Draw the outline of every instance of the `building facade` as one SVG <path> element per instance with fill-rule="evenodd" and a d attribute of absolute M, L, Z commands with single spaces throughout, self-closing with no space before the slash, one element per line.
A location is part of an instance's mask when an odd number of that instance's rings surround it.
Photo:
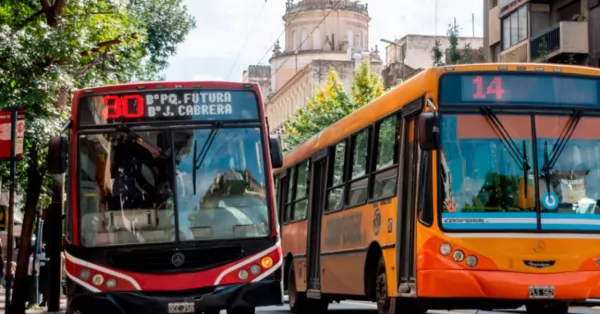
<path fill-rule="evenodd" d="M 397 40 L 392 44 L 387 45 L 385 49 L 386 53 L 386 65 L 382 73 L 385 89 L 394 85 L 400 80 L 405 80 L 418 73 L 423 69 L 432 66 L 432 51 L 436 41 L 440 41 L 440 48 L 444 54 L 442 61 L 447 64 L 450 63 L 446 52 L 449 48 L 449 38 L 445 36 L 436 36 L 409 34 Z M 483 49 L 483 38 L 479 37 L 459 37 L 459 49 L 464 48 L 468 44 L 472 50 L 472 59 L 474 62 L 483 61 L 478 52 Z"/>
<path fill-rule="evenodd" d="M 346 91 L 350 91 L 354 70 L 358 61 L 369 60 L 377 73 L 381 72 L 381 60 L 376 49 L 369 49 L 369 24 L 368 5 L 358 1 L 344 0 L 339 1 L 321 0 L 304 0 L 297 2 L 288 0 L 283 18 L 285 29 L 284 44 L 276 43 L 269 61 L 270 75 L 256 68 L 262 66 L 251 66 L 244 73 L 244 81 L 260 83 L 265 95 L 265 107 L 272 133 L 281 133 L 285 122 L 309 101 L 319 87 L 325 84 L 328 71 L 332 68 L 338 72 Z M 267 81 L 271 86 L 266 93 L 264 85 Z"/>
<path fill-rule="evenodd" d="M 484 0 L 484 44 L 487 60 L 494 62 L 533 62 L 537 61 L 579 64 L 600 67 L 600 0 Z"/>

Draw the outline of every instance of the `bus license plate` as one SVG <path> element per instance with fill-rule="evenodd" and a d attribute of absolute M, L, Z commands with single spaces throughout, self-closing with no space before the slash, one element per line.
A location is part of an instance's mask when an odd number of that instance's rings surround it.
<path fill-rule="evenodd" d="M 174 313 L 172 314 L 179 313 L 194 313 L 195 311 L 195 303 L 191 302 L 172 302 L 168 304 L 168 313 Z"/>
<path fill-rule="evenodd" d="M 555 296 L 555 291 L 554 286 L 529 286 L 529 298 L 532 299 L 553 299 Z"/>

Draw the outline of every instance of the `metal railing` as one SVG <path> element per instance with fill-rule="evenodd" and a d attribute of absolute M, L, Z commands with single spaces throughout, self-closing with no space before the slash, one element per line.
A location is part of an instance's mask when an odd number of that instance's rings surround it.
<path fill-rule="evenodd" d="M 560 37 L 560 23 L 551 27 L 542 33 L 542 34 L 532 38 L 530 41 L 530 59 L 534 61 L 540 58 L 544 54 L 548 54 L 560 49 L 561 38 Z"/>
<path fill-rule="evenodd" d="M 353 11 L 361 13 L 368 15 L 368 4 L 363 4 L 355 1 L 351 2 L 345 2 L 343 1 L 336 6 L 335 2 L 333 1 L 325 3 L 314 3 L 301 1 L 297 3 L 288 3 L 286 6 L 286 14 L 295 13 L 299 11 L 318 10 L 326 10 L 333 9 L 342 10 Z"/>

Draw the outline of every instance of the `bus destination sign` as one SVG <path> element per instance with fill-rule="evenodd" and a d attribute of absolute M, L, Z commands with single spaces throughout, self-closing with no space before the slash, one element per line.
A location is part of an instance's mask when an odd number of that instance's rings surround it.
<path fill-rule="evenodd" d="M 440 104 L 447 105 L 495 105 L 500 106 L 505 104 L 551 106 L 596 107 L 600 107 L 600 79 L 593 77 L 570 76 L 558 73 L 547 74 L 543 73 L 495 73 L 469 74 L 448 74 L 442 77 L 440 85 Z"/>
<path fill-rule="evenodd" d="M 81 125 L 88 125 L 107 124 L 127 122 L 154 121 L 180 121 L 229 120 L 258 120 L 258 104 L 255 94 L 250 91 L 229 91 L 183 90 L 181 91 L 152 91 L 141 93 L 125 93 L 88 96 L 81 99 L 79 106 L 79 119 Z"/>

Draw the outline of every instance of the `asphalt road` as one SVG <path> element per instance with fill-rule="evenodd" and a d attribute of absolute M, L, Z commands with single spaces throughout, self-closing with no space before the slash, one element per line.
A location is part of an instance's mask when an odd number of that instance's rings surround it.
<path fill-rule="evenodd" d="M 330 304 L 329 311 L 330 313 L 345 314 L 375 314 L 377 313 L 375 304 L 366 302 L 345 301 L 338 304 Z M 510 314 L 526 314 L 525 308 L 511 311 L 492 311 L 494 312 L 484 311 L 460 310 L 448 311 L 434 310 L 427 312 L 433 314 Z M 256 313 L 268 313 L 272 314 L 279 313 L 289 313 L 289 307 L 285 305 L 280 307 L 270 307 L 260 308 Z M 569 313 L 572 314 L 600 314 L 600 309 L 595 309 L 587 307 L 572 307 Z"/>

